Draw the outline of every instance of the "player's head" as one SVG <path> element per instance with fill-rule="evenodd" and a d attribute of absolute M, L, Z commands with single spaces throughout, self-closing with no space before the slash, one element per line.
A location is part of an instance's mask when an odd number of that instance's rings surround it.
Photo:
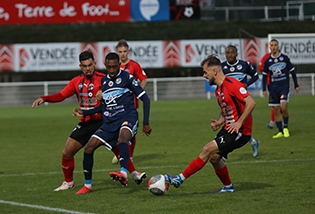
<path fill-rule="evenodd" d="M 221 66 L 221 61 L 214 55 L 210 55 L 200 63 L 203 69 L 203 77 L 207 79 L 208 79 L 210 85 L 216 85 L 218 84 L 217 79 L 219 77 L 224 77 Z"/>
<path fill-rule="evenodd" d="M 79 65 L 83 73 L 87 78 L 91 78 L 94 74 L 95 72 L 95 68 L 96 62 L 94 61 L 94 57 L 92 53 L 88 51 L 84 51 L 80 53 L 79 58 L 80 63 Z"/>
<path fill-rule="evenodd" d="M 126 40 L 123 39 L 119 41 L 116 46 L 116 52 L 119 56 L 120 58 L 120 62 L 123 63 L 127 63 L 128 61 L 128 54 L 130 53 L 129 46 Z"/>
<path fill-rule="evenodd" d="M 275 56 L 279 54 L 279 44 L 278 40 L 274 39 L 271 39 L 269 43 L 269 47 L 271 54 Z"/>
<path fill-rule="evenodd" d="M 228 45 L 225 52 L 226 59 L 229 64 L 233 64 L 237 61 L 236 59 L 237 55 L 238 55 L 236 46 L 232 45 Z"/>
<path fill-rule="evenodd" d="M 107 54 L 105 58 L 105 66 L 109 76 L 112 78 L 116 76 L 118 73 L 120 69 L 119 55 L 114 52 L 110 52 L 112 53 Z"/>

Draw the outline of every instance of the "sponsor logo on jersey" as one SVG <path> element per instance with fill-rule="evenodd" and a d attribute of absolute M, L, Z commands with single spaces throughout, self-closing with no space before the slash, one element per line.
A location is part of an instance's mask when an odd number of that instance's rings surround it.
<path fill-rule="evenodd" d="M 247 90 L 243 87 L 242 86 L 239 90 L 241 94 L 246 94 L 247 92 Z"/>

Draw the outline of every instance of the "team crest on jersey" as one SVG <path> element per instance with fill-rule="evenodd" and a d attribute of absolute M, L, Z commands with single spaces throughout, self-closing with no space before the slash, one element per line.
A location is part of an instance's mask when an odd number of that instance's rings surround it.
<path fill-rule="evenodd" d="M 81 90 L 82 90 L 83 86 L 83 84 L 81 82 L 78 86 L 78 89 Z"/>
<path fill-rule="evenodd" d="M 89 83 L 88 90 L 90 90 L 90 91 L 94 89 L 94 84 L 92 82 L 90 85 Z"/>
<path fill-rule="evenodd" d="M 115 84 L 120 84 L 122 80 L 120 79 L 122 78 L 117 78 L 115 82 L 117 83 Z"/>
<path fill-rule="evenodd" d="M 283 57 L 280 57 L 279 60 L 282 61 L 284 60 Z"/>
<path fill-rule="evenodd" d="M 232 72 L 236 69 L 234 67 L 230 67 L 230 71 Z"/>
<path fill-rule="evenodd" d="M 132 81 L 132 85 L 136 87 L 140 85 L 139 84 L 138 81 L 134 80 Z"/>
<path fill-rule="evenodd" d="M 241 70 L 242 69 L 242 65 L 237 65 L 237 70 Z"/>
<path fill-rule="evenodd" d="M 241 94 L 246 94 L 247 92 L 247 90 L 243 87 L 242 86 L 239 90 Z"/>
<path fill-rule="evenodd" d="M 111 81 L 107 84 L 111 87 L 112 87 L 114 83 Z"/>

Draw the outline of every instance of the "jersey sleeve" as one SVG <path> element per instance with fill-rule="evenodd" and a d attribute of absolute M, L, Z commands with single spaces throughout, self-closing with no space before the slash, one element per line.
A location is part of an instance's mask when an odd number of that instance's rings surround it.
<path fill-rule="evenodd" d="M 67 85 L 67 86 L 63 88 L 61 92 L 60 92 L 62 96 L 64 96 L 66 98 L 73 96 L 75 93 L 76 95 L 76 83 L 75 85 L 76 79 L 72 79 Z"/>
<path fill-rule="evenodd" d="M 135 78 L 140 81 L 142 81 L 146 79 L 147 77 L 147 76 L 145 72 L 142 68 L 137 62 L 133 61 L 134 73 Z"/>

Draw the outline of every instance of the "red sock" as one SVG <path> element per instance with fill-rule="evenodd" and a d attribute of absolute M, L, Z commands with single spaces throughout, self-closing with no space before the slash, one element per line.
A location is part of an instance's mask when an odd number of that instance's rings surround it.
<path fill-rule="evenodd" d="M 226 165 L 223 168 L 219 169 L 215 169 L 215 172 L 218 177 L 223 184 L 223 185 L 227 186 L 233 183 L 231 181 L 230 179 L 228 169 Z"/>
<path fill-rule="evenodd" d="M 270 121 L 275 121 L 274 118 L 275 120 L 274 115 L 274 110 L 275 109 L 271 108 L 270 117 Z"/>
<path fill-rule="evenodd" d="M 206 161 L 205 163 L 199 156 L 193 160 L 186 168 L 182 173 L 185 178 L 187 178 L 198 171 L 206 165 Z"/>
<path fill-rule="evenodd" d="M 136 143 L 136 138 L 134 137 L 132 141 L 132 143 L 130 146 L 129 144 L 130 156 L 132 159 L 133 155 Z"/>
<path fill-rule="evenodd" d="M 68 158 L 62 157 L 62 168 L 64 175 L 65 181 L 68 182 L 72 182 L 73 180 L 73 174 L 75 162 L 74 164 L 74 158 L 72 157 L 73 158 Z"/>

